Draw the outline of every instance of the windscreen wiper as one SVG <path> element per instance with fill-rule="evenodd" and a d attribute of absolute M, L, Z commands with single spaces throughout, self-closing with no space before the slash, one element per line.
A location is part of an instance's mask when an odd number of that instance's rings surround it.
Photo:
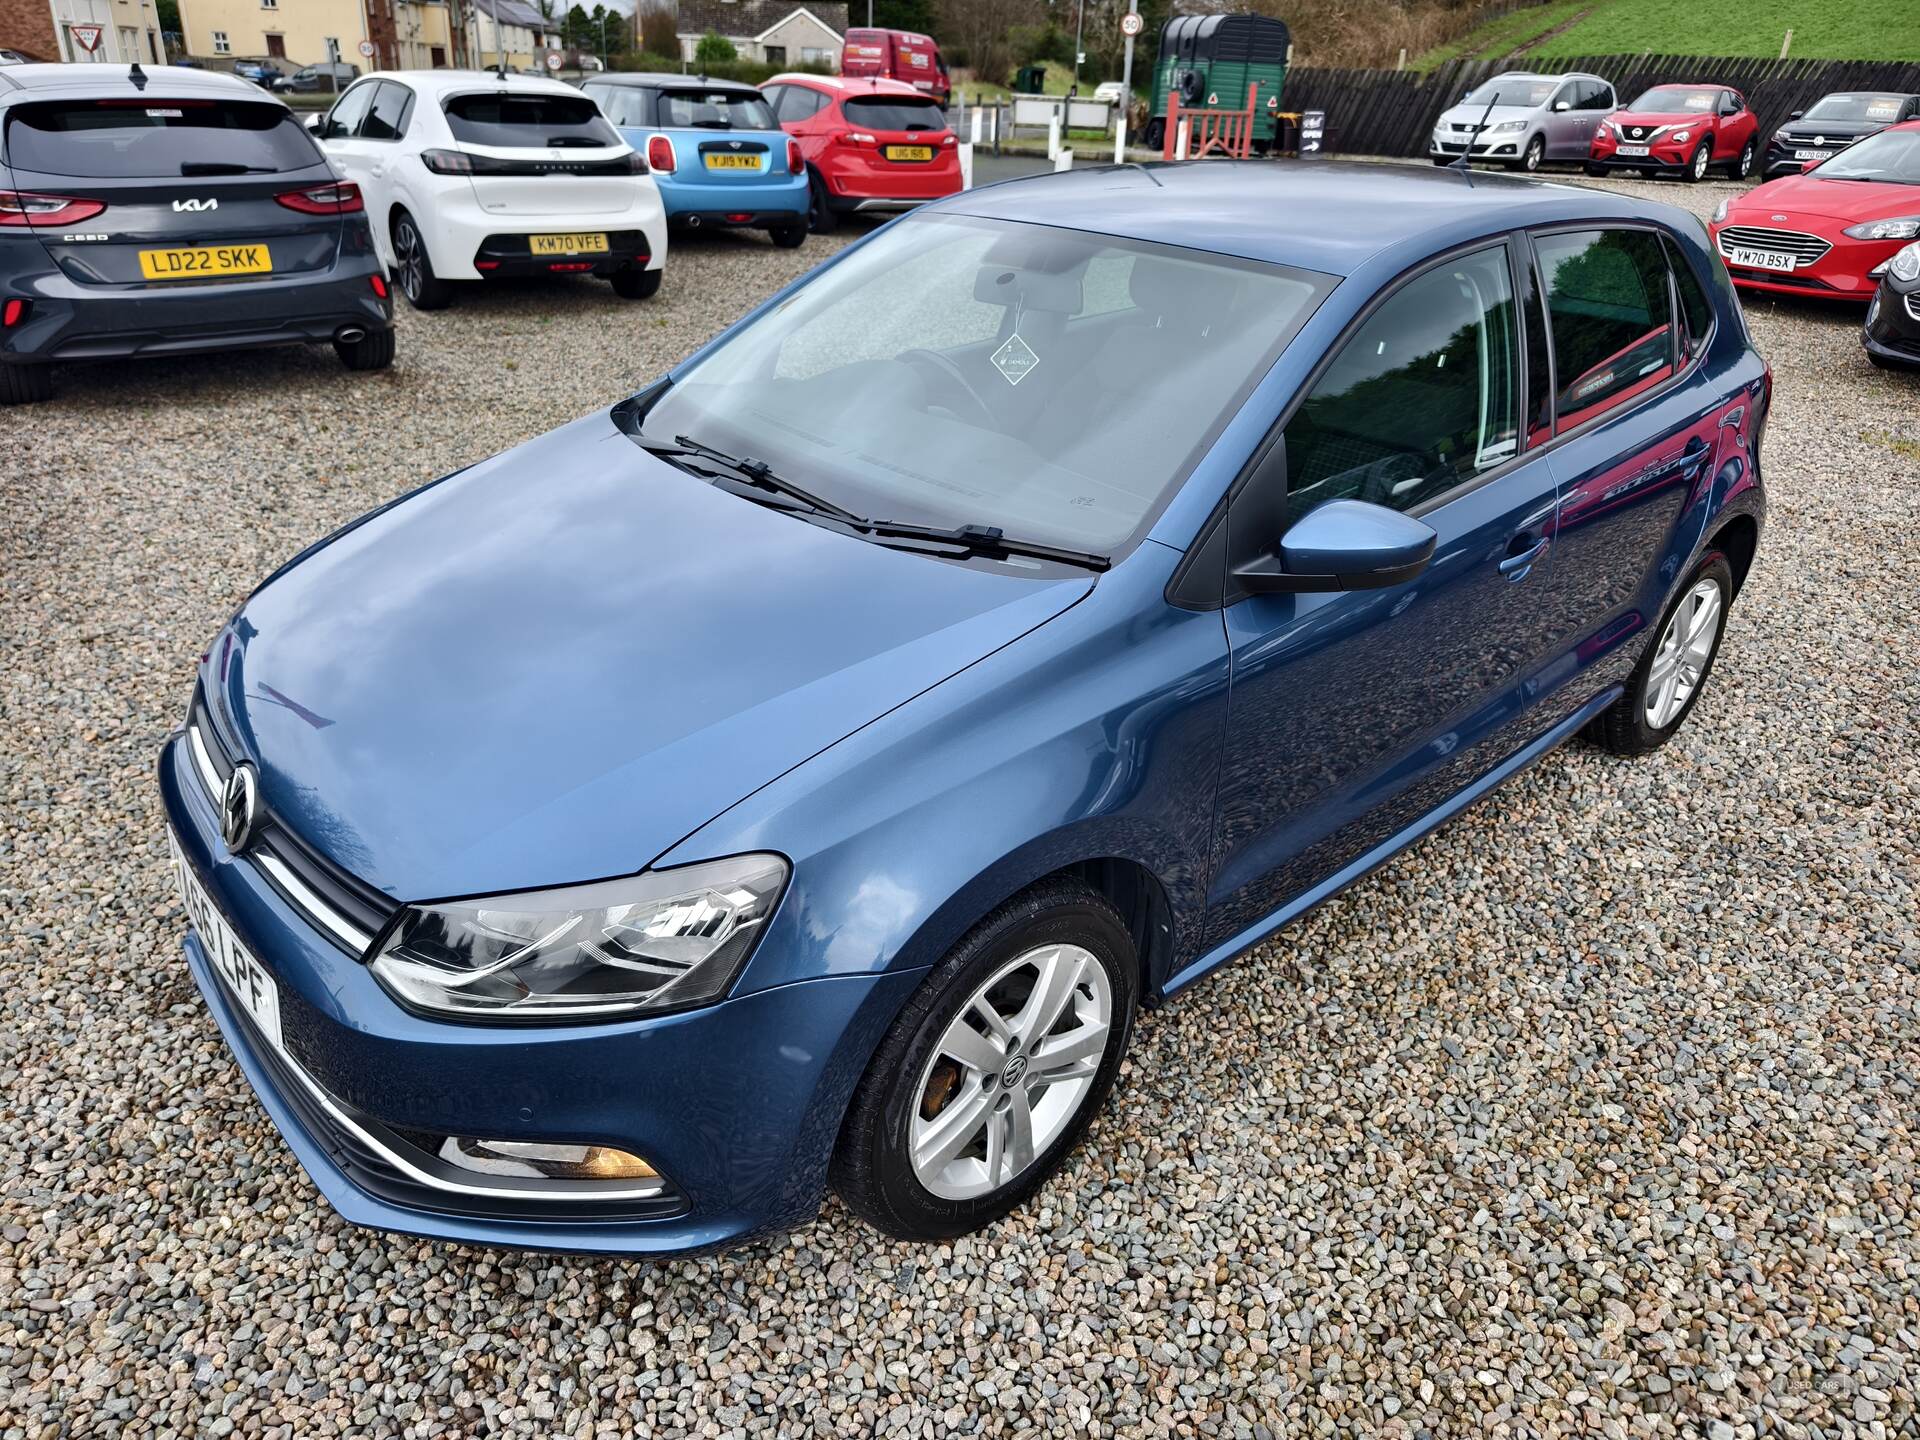
<path fill-rule="evenodd" d="M 181 164 L 180 173 L 184 176 L 206 176 L 260 173 L 277 173 L 275 166 L 251 165 L 236 162 L 186 161 Z"/>
<path fill-rule="evenodd" d="M 777 474 L 764 462 L 750 457 L 735 457 L 681 434 L 671 443 L 635 436 L 644 449 L 664 459 L 689 458 L 716 465 L 742 478 L 750 485 L 797 502 L 797 506 L 783 505 L 785 509 L 800 509 L 883 544 L 893 540 L 919 541 L 954 547 L 966 553 L 990 555 L 1014 555 L 1055 561 L 1099 572 L 1109 570 L 1112 561 L 1106 556 L 1007 537 L 1001 528 L 972 524 L 955 527 L 941 527 L 865 517 L 818 496 Z"/>
<path fill-rule="evenodd" d="M 763 461 L 748 457 L 736 457 L 700 443 L 685 435 L 679 435 L 672 444 L 636 436 L 643 448 L 661 458 L 690 457 L 720 466 L 740 476 L 753 486 L 785 496 L 799 502 L 802 508 L 856 526 L 867 525 L 863 517 L 815 494 L 780 476 Z"/>

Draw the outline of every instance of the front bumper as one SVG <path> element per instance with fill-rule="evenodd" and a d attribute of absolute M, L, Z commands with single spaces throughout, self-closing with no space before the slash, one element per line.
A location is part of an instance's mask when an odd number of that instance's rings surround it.
<path fill-rule="evenodd" d="M 23 363 L 164 355 L 327 341 L 347 326 L 376 332 L 392 325 L 392 302 L 375 294 L 370 277 L 383 273 L 377 259 L 370 254 L 343 257 L 334 267 L 317 274 L 166 288 L 89 284 L 76 281 L 50 264 L 41 273 L 16 276 L 6 291 L 29 301 L 26 320 L 0 333 L 0 362 Z"/>
<path fill-rule="evenodd" d="M 1797 152 L 1804 150 L 1819 151 L 1819 159 L 1838 153 L 1846 146 L 1785 145 L 1770 141 L 1764 150 L 1762 162 L 1762 178 L 1801 173 L 1817 160 L 1796 158 Z"/>
<path fill-rule="evenodd" d="M 1842 222 L 1820 217 L 1802 217 L 1789 213 L 1785 220 L 1769 223 L 1788 233 L 1818 238 L 1830 246 L 1815 259 L 1797 264 L 1790 273 L 1734 266 L 1723 231 L 1730 226 L 1761 228 L 1731 213 L 1726 221 L 1710 226 L 1712 241 L 1736 286 L 1747 291 L 1853 300 L 1863 304 L 1871 300 L 1881 281 L 1871 272 L 1891 259 L 1908 240 L 1860 241 L 1839 233 Z"/>
<path fill-rule="evenodd" d="M 1472 145 L 1470 158 L 1474 160 L 1507 161 L 1519 159 L 1531 137 L 1527 132 L 1494 136 L 1483 136 Z M 1469 149 L 1465 139 L 1443 139 L 1431 136 L 1429 144 L 1429 157 L 1435 159 L 1457 159 Z"/>
<path fill-rule="evenodd" d="M 1881 284 L 1863 325 L 1862 342 L 1868 353 L 1893 364 L 1920 369 L 1920 280 L 1903 284 L 1889 278 Z"/>
<path fill-rule="evenodd" d="M 590 1026 L 512 1027 L 437 1022 L 410 1015 L 387 996 L 364 965 L 309 926 L 247 860 L 233 857 L 215 835 L 213 810 L 176 738 L 161 754 L 162 801 L 185 861 L 241 941 L 278 983 L 282 1042 L 277 1051 L 230 1000 L 194 933 L 185 940 L 188 962 L 213 1015 L 276 1126 L 330 1203 L 353 1223 L 434 1238 L 554 1251 L 667 1255 L 725 1246 L 804 1221 L 817 1209 L 844 1105 L 885 1028 L 920 978 L 919 972 L 802 981 L 742 995 L 705 1009 L 649 1019 Z M 352 1117 L 370 1117 L 388 1131 L 608 1144 L 642 1155 L 669 1181 L 672 1203 L 607 1216 L 566 1201 L 504 1207 L 400 1177 L 349 1128 L 330 1121 L 307 1082 Z"/>
<path fill-rule="evenodd" d="M 1590 168 L 1598 168 L 1609 172 L 1619 170 L 1639 171 L 1650 170 L 1677 175 L 1685 172 L 1694 150 L 1698 148 L 1699 139 L 1691 139 L 1683 145 L 1664 145 L 1656 143 L 1649 148 L 1650 153 L 1645 156 L 1621 156 L 1615 148 L 1602 152 L 1597 145 L 1590 153 L 1587 163 Z"/>

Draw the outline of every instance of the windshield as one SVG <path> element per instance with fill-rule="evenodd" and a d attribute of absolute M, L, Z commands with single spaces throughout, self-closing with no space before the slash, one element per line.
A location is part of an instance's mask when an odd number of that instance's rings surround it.
<path fill-rule="evenodd" d="M 1559 77 L 1532 77 L 1505 76 L 1492 78 L 1470 93 L 1462 103 L 1468 105 L 1486 106 L 1494 103 L 1497 95 L 1499 104 L 1532 108 L 1544 105 L 1560 88 L 1562 81 Z"/>
<path fill-rule="evenodd" d="M 757 93 L 717 91 L 667 91 L 660 96 L 660 126 L 667 128 L 705 128 L 735 130 L 769 130 L 778 128 L 769 103 Z"/>
<path fill-rule="evenodd" d="M 500 92 L 457 95 L 444 102 L 453 138 L 463 143 L 502 147 L 553 147 L 616 146 L 622 143 L 615 129 L 602 117 L 594 101 L 584 96 Z"/>
<path fill-rule="evenodd" d="M 1718 103 L 1719 92 L 1711 88 L 1672 86 L 1659 86 L 1642 93 L 1628 108 L 1632 112 L 1660 114 L 1671 113 L 1711 113 Z"/>
<path fill-rule="evenodd" d="M 1920 186 L 1920 130 L 1903 129 L 1873 134 L 1828 159 L 1809 172 L 1823 180 L 1861 180 Z"/>
<path fill-rule="evenodd" d="M 189 175 L 272 173 L 305 169 L 321 163 L 321 155 L 284 104 L 159 98 L 135 100 L 38 102 L 15 106 L 9 113 L 6 140 L 8 162 L 15 168 L 90 178 L 146 178 Z"/>
<path fill-rule="evenodd" d="M 1255 383 L 1336 282 L 1320 274 L 1070 230 L 944 215 L 898 221 L 737 333 L 683 374 L 644 417 L 646 436 L 666 440 L 682 435 L 765 463 L 804 488 L 860 515 L 949 526 L 997 526 L 1010 537 L 1108 555 L 1141 533 Z"/>
<path fill-rule="evenodd" d="M 1801 119 L 1869 123 L 1891 123 L 1897 119 L 1905 97 L 1897 95 L 1865 95 L 1833 94 L 1822 98 L 1807 111 Z"/>

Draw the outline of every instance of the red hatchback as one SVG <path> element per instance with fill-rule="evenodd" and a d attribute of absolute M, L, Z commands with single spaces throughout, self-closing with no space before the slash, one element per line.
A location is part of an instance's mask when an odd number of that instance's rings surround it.
<path fill-rule="evenodd" d="M 761 87 L 783 128 L 797 141 L 808 166 L 811 188 L 811 225 L 816 234 L 833 229 L 842 214 L 899 211 L 958 192 L 962 187 L 957 141 L 937 103 L 910 85 L 883 79 L 854 79 L 791 73 L 776 76 Z"/>
<path fill-rule="evenodd" d="M 1823 295 L 1866 302 L 1872 299 L 1889 260 L 1920 235 L 1920 120 L 1895 126 L 1871 135 L 1800 174 L 1772 180 L 1721 204 L 1710 225 L 1714 242 L 1737 287 L 1761 291 Z"/>
<path fill-rule="evenodd" d="M 1739 91 L 1715 84 L 1664 84 L 1649 89 L 1623 110 L 1615 112 L 1596 126 L 1587 167 L 1588 174 L 1599 175 L 1612 170 L 1646 170 L 1677 174 L 1690 181 L 1702 180 L 1716 165 L 1738 180 L 1751 174 L 1759 154 L 1758 120 Z"/>

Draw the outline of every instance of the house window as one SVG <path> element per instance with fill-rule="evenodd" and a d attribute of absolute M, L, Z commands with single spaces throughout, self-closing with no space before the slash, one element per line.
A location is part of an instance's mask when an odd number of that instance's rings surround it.
<path fill-rule="evenodd" d="M 227 32 L 220 30 L 213 30 L 212 35 L 213 50 L 217 54 L 227 54 L 232 52 Z"/>
<path fill-rule="evenodd" d="M 814 47 L 802 47 L 801 54 L 803 63 L 810 64 L 827 64 L 831 62 L 833 57 L 831 51 Z"/>
<path fill-rule="evenodd" d="M 785 65 L 787 60 L 786 46 L 767 45 L 764 49 L 765 63 L 776 65 Z"/>
<path fill-rule="evenodd" d="M 278 4 L 277 0 L 260 0 L 262 8 L 269 9 L 278 9 Z"/>

